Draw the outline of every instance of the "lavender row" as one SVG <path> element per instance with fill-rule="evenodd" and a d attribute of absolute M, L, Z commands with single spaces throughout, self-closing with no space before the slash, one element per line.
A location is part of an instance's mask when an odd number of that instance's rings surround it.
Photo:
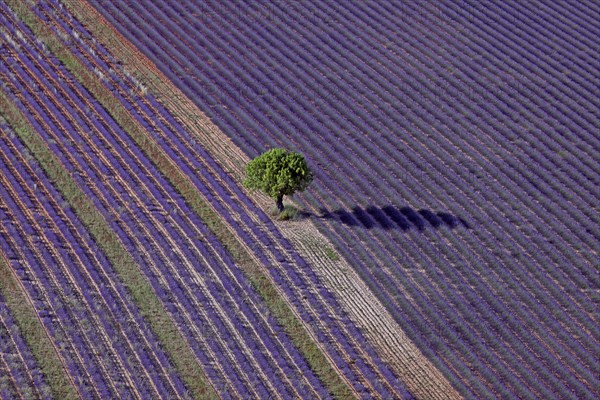
<path fill-rule="evenodd" d="M 445 271 L 445 276 L 447 276 L 449 277 L 457 273 L 452 270 L 454 269 L 450 269 Z M 492 296 L 490 299 L 488 295 L 488 299 L 489 304 L 494 304 L 494 300 L 495 300 Z M 588 365 L 592 365 L 590 364 L 589 363 L 589 359 L 588 354 L 587 354 L 584 349 L 583 353 L 583 357 L 588 357 Z M 438 282 L 438 281 L 440 277 L 436 277 L 438 278 L 432 277 L 432 280 L 436 282 Z M 408 196 L 406 194 L 402 194 L 404 198 L 410 199 L 411 196 L 406 197 Z M 529 304 L 533 304 L 535 303 L 531 301 L 534 299 L 532 299 L 526 302 Z M 473 282 L 475 283 L 469 283 L 472 285 L 476 285 L 478 286 L 477 282 Z M 471 277 L 471 275 L 467 274 L 466 277 L 467 279 Z M 439 254 L 437 254 L 434 252 L 433 254 L 437 257 L 439 257 Z M 497 302 L 496 305 L 493 307 L 497 309 L 498 309 L 498 307 Z M 564 342 L 567 343 L 571 344 L 571 342 L 569 341 Z M 530 320 L 526 318 L 525 321 L 529 321 Z M 561 332 L 560 327 L 559 328 L 558 332 Z M 503 295 L 503 299 L 507 297 Z M 473 300 L 469 300 L 469 303 L 473 302 L 471 301 Z M 483 292 L 484 293 L 486 293 L 485 289 Z M 505 314 L 507 313 L 503 312 L 504 315 L 507 315 Z M 443 251 L 446 248 L 442 248 Z M 513 327 L 514 327 L 514 325 L 510 326 Z M 465 259 L 463 262 L 466 261 Z M 453 237 L 449 238 L 452 239 L 452 238 Z M 502 307 L 499 308 L 502 309 Z M 491 303 L 490 301 L 491 299 Z"/>
<path fill-rule="evenodd" d="M 489 10 L 494 11 L 498 22 L 492 22 L 488 20 L 489 16 L 480 15 L 477 9 L 477 21 L 489 23 L 477 27 L 485 32 L 492 26 L 496 27 L 501 35 L 495 35 L 495 39 L 505 42 L 510 51 L 509 55 L 515 60 L 519 60 L 519 56 L 524 58 L 531 63 L 522 62 L 533 72 L 539 71 L 541 76 L 546 77 L 553 87 L 559 89 L 572 98 L 577 97 L 572 90 L 576 88 L 581 98 L 576 101 L 587 101 L 589 105 L 593 104 L 593 88 L 588 86 L 594 75 L 594 65 L 598 61 L 586 53 L 576 50 L 573 45 L 562 40 L 552 40 L 552 47 L 544 42 L 547 40 L 535 40 L 537 32 L 530 29 L 524 21 L 518 24 L 519 29 L 527 33 L 535 45 L 524 40 L 513 32 L 515 26 L 509 18 L 519 12 L 512 7 L 506 10 L 498 5 L 492 5 Z M 556 55 L 567 51 L 572 53 L 568 56 L 575 61 L 568 66 L 574 73 L 570 81 L 564 83 L 559 80 L 562 72 L 556 61 L 548 57 L 548 55 Z M 576 116 L 576 122 L 586 125 L 593 121 L 588 113 Z M 557 45 L 561 45 L 557 51 L 552 49 Z M 481 10 L 482 13 L 488 14 L 487 10 Z M 583 95 L 587 90 L 588 96 Z M 589 48 L 589 43 L 584 46 Z"/>
<path fill-rule="evenodd" d="M 273 233 L 281 235 L 277 232 L 272 223 L 269 223 L 268 220 L 264 214 L 261 213 L 259 214 L 263 221 L 265 221 Z M 311 271 L 307 268 L 304 268 L 305 263 L 295 254 L 291 255 L 295 257 L 296 263 L 301 266 L 302 270 Z M 290 244 L 286 242 L 281 244 L 285 247 L 290 248 Z M 319 286 L 318 282 L 313 275 L 313 283 Z M 331 298 L 330 294 L 325 293 L 323 296 Z M 355 328 L 354 331 L 356 332 L 353 336 L 357 337 L 358 331 L 357 333 Z M 265 242 L 265 245 L 270 246 L 269 242 Z M 311 304 L 314 304 L 314 301 L 310 301 Z M 280 256 L 276 255 L 277 258 L 280 259 Z M 298 287 L 298 282 L 294 284 Z M 281 238 L 280 236 L 280 240 L 284 240 Z"/>
<path fill-rule="evenodd" d="M 451 40 L 451 38 L 447 37 L 445 37 L 444 40 Z M 426 36 L 428 33 L 428 31 L 423 32 Z M 459 73 L 461 72 L 459 71 L 458 71 Z M 468 54 L 468 51 L 467 52 Z"/>
<path fill-rule="evenodd" d="M 77 388 L 84 398 L 98 398 L 103 392 L 104 385 L 99 383 L 100 379 L 94 369 L 93 361 L 86 356 L 85 345 L 82 343 L 79 332 L 73 336 L 73 340 L 65 340 L 71 332 L 69 326 L 74 326 L 74 322 L 70 320 L 70 316 L 64 312 L 64 305 L 52 285 L 38 268 L 44 263 L 42 256 L 37 255 L 30 247 L 30 243 L 25 241 L 16 227 L 9 225 L 2 234 L 2 250 L 10 261 L 11 266 L 19 276 L 25 279 L 23 283 L 32 299 L 46 330 L 57 346 L 71 376 L 78 377 Z M 0 216 L 1 220 L 9 220 L 3 211 Z M 38 286 L 44 286 L 43 292 Z M 37 268 L 33 270 L 29 266 Z M 60 317 L 61 321 L 56 318 Z"/>
<path fill-rule="evenodd" d="M 31 387 L 24 372 L 24 367 L 22 362 L 19 358 L 19 354 L 14 347 L 5 326 L 0 323 L 0 396 L 3 398 L 23 398 L 21 390 L 29 391 L 29 397 L 34 397 L 31 393 Z"/>
<path fill-rule="evenodd" d="M 571 129 L 576 132 L 576 131 L 581 130 L 584 135 L 586 131 L 590 127 L 585 125 L 583 130 L 577 128 L 569 124 L 569 120 L 576 120 L 577 116 L 571 112 L 567 110 L 563 110 L 564 114 L 570 118 L 562 118 L 556 114 L 551 116 L 557 118 L 563 123 Z M 542 124 L 543 129 L 545 130 L 549 128 L 547 124 L 544 120 L 549 118 L 546 116 L 538 114 L 546 107 L 539 103 L 538 107 L 529 107 L 527 103 L 523 105 L 528 108 L 528 111 L 539 116 L 540 119 L 535 122 L 538 124 Z M 564 140 L 559 138 L 561 146 L 561 148 L 568 149 L 569 143 Z M 530 86 L 526 83 L 523 84 L 524 88 L 529 88 L 534 92 L 539 92 L 535 88 Z M 571 134 L 570 141 L 581 141 L 578 137 Z M 527 96 L 533 98 L 531 103 L 536 105 L 537 101 L 537 97 L 533 96 Z M 577 161 L 580 167 L 578 173 L 581 174 L 581 167 L 584 165 Z M 514 101 L 511 102 L 507 103 L 513 107 L 515 107 Z M 540 136 L 540 140 L 544 140 L 544 136 Z M 527 74 L 527 71 L 523 71 L 524 74 Z M 586 183 L 585 181 L 581 182 L 585 185 Z M 585 163 L 587 160 L 581 160 Z M 556 100 L 552 103 L 556 104 Z M 588 172 L 590 171 L 588 168 Z M 560 105 L 560 103 L 557 104 Z M 574 189 L 577 190 L 577 188 Z"/>
<path fill-rule="evenodd" d="M 156 375 L 161 370 L 155 371 L 157 367 L 150 361 L 148 355 L 143 352 L 136 354 L 136 350 L 142 346 L 144 342 L 136 341 L 135 326 L 130 326 L 133 317 L 127 314 L 123 315 L 115 312 L 118 307 L 118 298 L 108 295 L 108 289 L 102 288 L 92 288 L 87 281 L 98 282 L 104 281 L 92 270 L 89 277 L 82 275 L 79 270 L 71 269 L 71 277 L 79 286 L 78 293 L 89 305 L 93 304 L 95 314 L 102 324 L 101 328 L 97 326 L 94 328 L 107 334 L 104 338 L 95 338 L 94 343 L 107 343 L 108 348 L 102 351 L 115 354 L 122 359 L 115 365 L 109 364 L 105 369 L 109 371 L 114 370 L 121 375 L 126 376 L 121 368 L 126 367 L 136 388 L 120 389 L 135 392 L 156 393 L 157 389 L 164 393 L 174 392 L 164 386 L 171 384 L 158 379 L 148 382 L 147 374 Z M 71 254 L 63 254 L 63 264 L 78 266 L 78 261 L 87 265 L 94 265 L 94 260 L 86 255 L 83 250 L 70 248 L 63 238 L 58 238 L 46 233 L 47 239 L 58 243 L 56 248 L 67 248 L 66 252 Z M 117 379 L 112 377 L 117 386 L 129 386 L 129 383 L 118 383 L 122 378 Z M 88 318 L 88 324 L 93 323 L 94 318 Z M 74 243 L 76 238 L 70 237 L 70 243 Z M 62 233 L 70 233 L 68 227 Z M 126 338 L 124 333 L 130 334 Z"/>
<path fill-rule="evenodd" d="M 417 85 L 417 87 L 418 87 L 418 86 Z"/>
<path fill-rule="evenodd" d="M 78 179 L 80 187 L 82 187 L 109 221 L 124 243 L 127 249 L 138 263 L 146 268 L 144 272 L 152 277 L 158 273 L 148 268 L 167 265 L 170 261 L 164 257 L 157 263 L 146 258 L 157 251 L 150 238 L 159 234 L 154 231 L 154 235 L 149 233 L 137 237 L 129 226 L 136 227 L 136 215 L 115 212 L 121 207 L 125 210 L 126 203 L 107 204 L 103 197 L 98 198 L 101 194 L 100 190 L 107 191 L 103 186 L 90 184 L 95 180 L 100 182 L 102 178 L 93 175 L 89 177 L 68 163 L 64 157 L 62 162 L 86 179 Z M 168 303 L 171 298 L 179 296 L 181 292 L 180 284 L 168 273 L 166 282 L 160 282 L 157 276 L 151 282 L 155 290 Z M 182 309 L 178 308 L 174 310 L 166 305 L 170 312 L 176 312 L 175 319 L 180 328 L 196 326 L 197 322 L 182 320 L 186 314 Z M 194 343 L 193 347 L 196 352 L 196 356 L 207 366 L 211 365 L 202 353 L 208 350 L 200 347 L 200 343 Z M 218 373 L 214 370 L 210 370 L 206 373 L 217 382 L 217 387 L 221 387 L 226 383 L 218 384 L 220 378 L 215 379 Z M 193 308 L 188 302 L 184 303 L 179 300 L 174 306 Z M 52 130 L 45 126 L 40 126 L 38 132 Z M 213 349 L 218 349 L 219 344 L 212 340 Z M 188 335 L 195 330 L 189 328 L 185 331 Z M 133 242 L 134 246 L 128 245 Z M 215 335 L 215 340 L 219 336 Z"/>
<path fill-rule="evenodd" d="M 550 1 L 545 0 L 539 3 L 539 6 L 545 15 L 549 16 L 558 23 L 554 24 L 550 24 L 549 29 L 554 28 L 554 32 L 560 32 L 560 29 L 568 30 L 573 33 L 573 39 L 585 43 L 592 43 L 592 45 L 586 47 L 586 51 L 593 54 L 588 47 L 593 46 L 594 41 L 600 33 L 600 27 L 596 24 L 596 20 L 595 16 L 599 11 L 597 4 L 590 2 L 581 2 L 565 9 L 559 5 L 557 10 L 557 5 Z M 531 5 L 527 5 L 530 10 Z M 519 7 L 518 3 L 515 7 Z"/>
<path fill-rule="evenodd" d="M 90 349 L 91 343 L 84 334 L 80 322 L 89 323 L 88 317 L 80 309 L 66 307 L 67 296 L 74 296 L 68 285 L 64 283 L 64 279 L 53 274 L 48 270 L 53 259 L 48 249 L 40 243 L 36 246 L 34 242 L 36 233 L 11 197 L 3 188 L 2 195 L 4 206 L 12 214 L 8 215 L 3 211 L 1 215 L 7 235 L 2 244 L 12 266 L 21 274 L 19 269 L 28 268 L 27 274 L 31 279 L 24 283 L 27 288 L 36 283 L 42 285 L 46 293 L 47 299 L 31 295 L 35 302 L 35 306 L 47 329 L 51 332 L 58 330 L 58 326 L 48 327 L 52 322 L 52 316 L 59 314 L 61 318 L 60 331 L 64 332 L 62 337 L 70 337 L 69 344 L 74 347 L 68 350 L 69 345 L 57 343 L 63 347 L 63 357 L 68 359 L 79 358 L 76 362 L 79 366 L 70 372 L 81 371 L 84 362 L 86 373 L 73 375 L 88 378 L 81 382 L 80 390 L 85 393 L 95 391 L 106 396 L 111 394 L 98 367 L 99 360 L 93 356 L 95 350 L 102 349 L 101 342 L 97 342 L 94 349 Z M 74 304 L 79 304 L 76 296 L 69 300 Z M 18 248 L 22 255 L 13 253 Z M 25 266 L 18 269 L 21 264 Z"/>
<path fill-rule="evenodd" d="M 32 398 L 47 399 L 51 399 L 50 389 L 38 365 L 21 334 L 3 298 L 0 295 L 0 344 L 4 348 L 0 352 L 5 360 L 6 366 L 10 369 L 9 378 L 14 381 L 17 386 L 17 390 L 21 393 L 23 397 Z"/>
<path fill-rule="evenodd" d="M 71 208 L 61 208 L 61 215 L 54 220 L 55 225 L 73 247 L 75 254 L 81 262 L 81 268 L 88 274 L 90 282 L 101 283 L 97 286 L 98 294 L 104 300 L 104 310 L 100 313 L 100 306 L 96 306 L 96 312 L 108 318 L 111 322 L 110 330 L 120 334 L 112 334 L 120 341 L 129 344 L 121 350 L 123 359 L 137 359 L 141 365 L 132 367 L 136 375 L 142 376 L 146 375 L 150 377 L 152 386 L 162 393 L 176 393 L 181 396 L 186 391 L 180 379 L 171 372 L 174 369 L 158 345 L 154 336 L 136 308 L 131 302 L 129 295 L 103 253 L 98 248 L 75 216 Z M 33 164 L 33 171 L 27 172 L 33 174 L 25 178 L 28 185 L 32 190 L 39 191 L 43 186 L 43 192 L 50 198 L 43 203 L 48 205 L 52 204 L 56 210 L 62 202 L 61 197 L 49 183 L 37 164 Z M 14 137 L 11 144 L 17 149 L 22 146 Z M 151 393 L 148 383 L 141 383 Z M 13 160 L 14 165 L 18 165 L 19 160 Z M 96 297 L 93 304 L 98 304 Z M 25 149 L 21 149 L 22 155 Z"/>

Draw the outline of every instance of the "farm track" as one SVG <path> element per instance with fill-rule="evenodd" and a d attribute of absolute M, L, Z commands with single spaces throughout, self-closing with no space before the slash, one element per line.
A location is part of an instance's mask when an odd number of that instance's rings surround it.
<path fill-rule="evenodd" d="M 473 3 L 464 7 L 441 3 L 421 13 L 410 5 L 398 8 L 373 3 L 334 10 L 322 1 L 309 10 L 315 14 L 286 24 L 286 14 L 276 6 L 268 9 L 270 20 L 262 26 L 237 17 L 262 11 L 237 5 L 221 16 L 222 9 L 203 9 L 203 14 L 187 4 L 187 23 L 176 30 L 197 32 L 195 41 L 169 36 L 169 56 L 149 55 L 160 67 L 170 63 L 172 74 L 166 73 L 250 155 L 275 144 L 301 149 L 319 166 L 319 182 L 305 199 L 311 211 L 362 206 L 366 211 L 349 215 L 348 223 L 334 219 L 318 221 L 339 249 L 354 242 L 353 252 L 365 254 L 356 267 L 382 301 L 425 352 L 433 343 L 448 348 L 437 367 L 454 369 L 452 381 L 467 396 L 492 394 L 499 397 L 593 396 L 595 384 L 593 354 L 598 354 L 597 295 L 597 275 L 590 266 L 598 258 L 597 177 L 592 158 L 579 155 L 599 151 L 592 86 L 597 59 L 585 51 L 595 41 L 592 34 L 572 42 L 552 26 L 560 62 L 543 55 L 551 50 L 544 41 L 522 40 L 523 20 L 531 18 L 532 11 L 514 3 L 481 10 Z M 369 208 L 375 201 L 395 205 L 399 197 L 414 206 L 424 204 L 468 217 L 473 229 L 434 229 L 417 214 L 416 225 L 404 215 Z M 287 81 L 297 85 L 297 99 L 275 98 L 269 104 L 257 95 L 274 83 L 284 88 Z M 589 21 L 576 7 L 568 11 L 579 32 L 589 28 Z M 326 102 L 315 94 L 325 75 L 333 77 Z M 331 16 L 347 24 L 327 29 L 311 23 Z M 145 46 L 113 18 L 113 24 L 143 50 Z M 330 135 L 337 132 L 379 132 L 372 135 L 351 134 L 352 141 Z M 196 63 L 184 54 L 191 48 L 210 62 Z M 220 88 L 220 98 L 201 90 L 208 81 Z M 556 71 L 569 64 L 573 76 L 567 79 Z M 557 16 L 556 5 L 541 3 L 541 9 Z M 474 96 L 468 101 L 458 97 L 465 88 Z M 410 35 L 397 28 L 399 20 L 407 25 Z M 456 31 L 467 20 L 472 31 Z M 118 18 L 135 18 L 122 8 Z M 154 36 L 158 45 L 169 32 Z M 291 52 L 302 47 L 302 58 Z M 401 231 L 384 227 L 409 226 Z M 401 167 L 393 161 L 406 159 Z M 405 310 L 403 300 L 413 304 Z M 435 322 L 441 315 L 446 324 Z M 566 50 L 576 45 L 578 52 Z"/>
<path fill-rule="evenodd" d="M 163 96 L 162 100 L 173 98 L 172 96 Z M 350 303 L 354 305 L 357 304 L 357 300 L 355 299 Z M 128 52 L 122 52 L 122 54 L 126 54 L 128 55 L 132 53 Z M 392 340 L 388 340 L 383 342 L 383 343 L 388 342 L 388 343 L 393 341 Z M 237 172 L 236 170 L 238 177 L 240 172 L 238 167 Z M 236 164 L 240 165 L 239 164 L 243 165 L 244 163 L 243 161 Z M 423 385 L 421 381 L 421 387 L 425 387 L 428 385 Z M 180 113 L 175 113 L 175 116 L 180 115 L 182 114 Z M 161 81 L 160 79 L 153 81 L 156 82 Z M 161 88 L 161 89 L 164 94 L 164 88 Z M 123 57 L 119 57 L 119 59 L 124 59 Z M 227 154 L 231 154 L 231 152 L 227 152 Z M 428 394 L 431 396 L 432 392 Z M 381 344 L 382 342 L 383 341 L 378 342 Z M 189 117 L 186 119 L 189 120 Z M 356 298 L 358 299 L 358 295 Z M 415 387 L 419 387 L 417 386 L 415 385 Z M 141 65 L 145 65 L 145 62 L 144 64 Z"/>

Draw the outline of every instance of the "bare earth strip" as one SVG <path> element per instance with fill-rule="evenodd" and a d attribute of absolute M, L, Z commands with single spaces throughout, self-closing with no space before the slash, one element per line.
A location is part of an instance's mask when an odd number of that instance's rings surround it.
<path fill-rule="evenodd" d="M 345 260 L 332 260 L 325 250 L 334 248 L 310 221 L 276 223 L 283 235 L 291 242 L 302 257 L 310 262 L 329 290 L 334 293 L 350 317 L 362 330 L 376 348 L 381 358 L 393 367 L 412 394 L 420 399 L 460 399 L 459 395 L 450 384 L 409 339 L 400 327 Z M 68 8 L 93 34 L 100 42 L 107 46 L 124 65 L 125 69 L 149 88 L 174 117 L 191 133 L 195 135 L 226 171 L 241 180 L 244 166 L 250 159 L 223 133 L 177 88 L 160 72 L 157 67 L 118 32 L 92 7 L 82 0 L 67 1 Z M 271 201 L 264 197 L 255 197 L 256 200 L 264 210 L 269 210 Z"/>
<path fill-rule="evenodd" d="M 299 253 L 312 265 L 326 287 L 335 294 L 349 316 L 360 328 L 377 350 L 381 358 L 389 364 L 398 374 L 411 393 L 418 399 L 460 399 L 459 395 L 442 375 L 423 355 L 404 333 L 404 332 L 345 259 L 341 258 L 333 260 L 327 250 L 334 248 L 310 221 L 275 222 L 281 232 L 294 246 Z"/>

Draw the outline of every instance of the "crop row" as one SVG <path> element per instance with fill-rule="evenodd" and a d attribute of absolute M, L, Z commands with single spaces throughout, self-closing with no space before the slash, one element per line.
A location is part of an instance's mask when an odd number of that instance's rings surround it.
<path fill-rule="evenodd" d="M 122 368 L 114 365 L 111 360 L 96 358 L 94 354 L 108 354 L 108 339 L 94 334 L 98 328 L 97 323 L 91 315 L 91 304 L 87 304 L 82 294 L 74 291 L 78 276 L 65 271 L 62 275 L 52 274 L 53 269 L 60 271 L 60 262 L 67 266 L 72 260 L 61 261 L 61 254 L 52 254 L 52 249 L 61 249 L 60 245 L 45 244 L 43 239 L 60 241 L 52 236 L 46 238 L 42 232 L 36 231 L 32 223 L 35 217 L 32 213 L 27 214 L 27 205 L 32 210 L 37 210 L 36 204 L 20 204 L 18 193 L 3 177 L 3 187 L 9 193 L 3 192 L 3 205 L 9 211 L 2 216 L 7 220 L 5 228 L 7 233 L 4 244 L 9 259 L 21 266 L 16 272 L 27 276 L 26 285 L 45 284 L 43 289 L 47 295 L 30 293 L 40 311 L 42 320 L 49 325 L 56 316 L 61 316 L 60 328 L 67 332 L 59 336 L 66 335 L 71 338 L 78 338 L 78 342 L 73 339 L 78 349 L 70 348 L 65 356 L 74 361 L 79 359 L 81 369 L 86 368 L 89 374 L 87 384 L 93 383 L 96 389 L 88 386 L 87 390 L 96 390 L 106 396 L 111 393 L 125 395 L 123 391 L 119 391 L 116 387 L 108 388 L 102 375 L 107 366 L 126 376 Z M 47 327 L 50 332 L 56 332 L 58 326 Z M 93 331 L 86 334 L 85 326 L 92 327 Z M 86 387 L 80 387 L 81 392 L 86 393 Z"/>
<path fill-rule="evenodd" d="M 424 150 L 425 150 L 425 149 L 424 148 Z"/>
<path fill-rule="evenodd" d="M 427 204 L 468 216 L 478 229 L 474 231 L 414 231 L 342 229 L 339 222 L 325 221 L 324 226 L 340 247 L 364 254 L 357 269 L 426 353 L 445 359 L 440 368 L 452 369 L 475 390 L 480 379 L 498 396 L 552 396 L 553 391 L 567 397 L 572 389 L 580 396 L 590 396 L 594 379 L 592 354 L 597 352 L 591 288 L 595 279 L 590 260 L 597 252 L 597 219 L 592 211 L 597 177 L 590 159 L 573 156 L 582 151 L 589 153 L 598 147 L 597 137 L 585 133 L 594 128 L 592 92 L 587 79 L 561 82 L 556 63 L 523 70 L 533 61 L 519 49 L 506 48 L 481 25 L 477 33 L 496 46 L 479 47 L 475 40 L 466 41 L 450 27 L 395 15 L 395 9 L 384 4 L 352 5 L 334 10 L 322 2 L 313 9 L 317 18 L 335 15 L 342 25 L 315 26 L 310 18 L 274 25 L 235 18 L 237 10 L 250 14 L 245 5 L 211 9 L 207 20 L 194 20 L 201 10 L 188 2 L 181 7 L 168 1 L 146 11 L 176 24 L 156 26 L 140 9 L 121 7 L 111 20 L 142 49 L 147 48 L 143 40 L 137 40 L 132 26 L 139 26 L 157 42 L 148 54 L 177 83 L 250 155 L 275 144 L 302 149 L 317 166 L 317 186 L 307 198 L 312 209 L 349 208 L 357 204 L 398 204 L 399 197 L 410 204 Z M 356 226 L 394 226 L 405 217 L 383 206 L 350 218 Z M 589 57 L 575 57 L 576 75 L 585 77 L 592 71 Z M 550 97 L 535 98 L 532 94 L 539 91 L 546 70 Z M 526 76 L 512 86 L 501 86 L 496 76 Z M 444 15 L 462 15 L 457 6 L 438 5 Z M 285 13 L 276 6 L 270 9 L 274 20 L 286 21 Z M 471 99 L 461 96 L 464 87 L 481 97 Z M 560 102 L 580 92 L 579 104 Z M 497 49 L 503 49 L 507 65 L 493 63 L 502 56 Z M 402 287 L 411 294 L 412 301 L 401 300 Z M 529 134 L 518 123 L 536 124 Z M 397 28 L 400 20 L 409 27 L 408 34 Z M 545 237 L 549 225 L 555 233 L 550 241 Z M 478 12 L 472 13 L 475 22 L 485 18 Z M 484 58 L 470 64 L 465 56 Z M 475 370 L 482 370 L 483 378 L 472 377 Z M 393 45 L 390 52 L 381 47 L 390 41 Z M 448 43 L 449 50 L 442 50 L 438 43 Z M 541 168 L 524 168 L 534 161 Z M 107 15 L 111 7 L 97 7 Z M 547 109 L 548 101 L 559 106 Z M 483 62 L 491 72 L 480 69 Z M 515 101 L 527 97 L 523 105 Z"/>

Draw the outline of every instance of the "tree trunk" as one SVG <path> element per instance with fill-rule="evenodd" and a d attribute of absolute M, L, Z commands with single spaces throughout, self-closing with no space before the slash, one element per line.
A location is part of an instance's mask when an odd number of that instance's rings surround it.
<path fill-rule="evenodd" d="M 283 201 L 283 195 L 278 195 L 276 199 L 276 205 L 279 212 L 279 213 L 283 212 L 284 208 Z"/>

